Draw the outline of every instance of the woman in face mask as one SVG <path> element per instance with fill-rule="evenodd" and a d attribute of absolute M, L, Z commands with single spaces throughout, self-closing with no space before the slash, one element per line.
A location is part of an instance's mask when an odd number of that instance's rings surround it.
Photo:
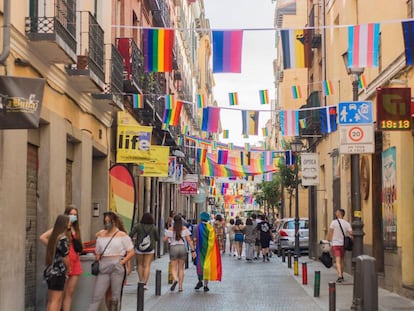
<path fill-rule="evenodd" d="M 111 286 L 111 295 L 112 299 L 111 303 L 110 310 L 120 310 L 120 303 L 122 286 L 126 270 L 126 265 L 134 255 L 134 247 L 131 239 L 126 232 L 120 230 L 118 224 L 120 223 L 118 215 L 112 212 L 104 212 L 104 230 L 99 231 L 96 236 L 96 246 L 95 250 L 96 256 L 96 260 L 99 260 L 99 273 L 96 280 L 91 304 L 89 306 L 88 311 L 97 311 L 102 301 L 105 297 L 107 289 Z"/>
<path fill-rule="evenodd" d="M 71 307 L 72 300 L 73 294 L 77 284 L 79 277 L 82 273 L 82 269 L 79 254 L 83 251 L 81 236 L 79 226 L 79 220 L 78 209 L 74 205 L 70 205 L 64 210 L 64 215 L 69 216 L 70 222 L 69 243 L 69 267 L 67 273 L 67 278 L 64 289 L 63 297 L 62 310 L 65 311 L 70 311 Z M 52 227 L 40 236 L 40 240 L 43 244 L 47 245 L 53 229 Z"/>

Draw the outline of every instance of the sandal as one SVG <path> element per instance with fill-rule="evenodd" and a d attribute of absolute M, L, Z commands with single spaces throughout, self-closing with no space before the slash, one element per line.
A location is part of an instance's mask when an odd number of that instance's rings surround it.
<path fill-rule="evenodd" d="M 176 281 L 174 281 L 170 289 L 170 291 L 174 291 L 176 286 L 177 286 L 178 282 Z"/>

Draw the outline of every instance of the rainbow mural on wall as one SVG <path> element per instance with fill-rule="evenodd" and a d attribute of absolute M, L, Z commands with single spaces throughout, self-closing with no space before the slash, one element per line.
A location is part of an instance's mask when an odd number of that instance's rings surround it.
<path fill-rule="evenodd" d="M 119 214 L 124 223 L 126 229 L 131 230 L 133 222 L 135 210 L 135 200 L 136 196 L 135 189 L 136 189 L 134 180 L 132 175 L 128 168 L 124 165 L 120 164 L 116 164 L 111 167 L 109 171 L 110 179 L 110 210 L 115 212 Z"/>

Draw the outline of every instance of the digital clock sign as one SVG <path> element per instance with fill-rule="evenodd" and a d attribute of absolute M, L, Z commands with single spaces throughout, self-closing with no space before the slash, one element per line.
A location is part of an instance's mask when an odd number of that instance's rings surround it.
<path fill-rule="evenodd" d="M 377 88 L 377 125 L 379 130 L 394 130 L 407 131 L 411 130 L 412 125 L 411 118 L 411 88 Z"/>

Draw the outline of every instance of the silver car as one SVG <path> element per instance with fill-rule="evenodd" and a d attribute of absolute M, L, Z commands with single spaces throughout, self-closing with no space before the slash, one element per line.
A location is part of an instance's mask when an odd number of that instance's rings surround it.
<path fill-rule="evenodd" d="M 275 249 L 284 249 L 286 250 L 295 248 L 295 218 L 284 218 L 279 221 L 276 228 L 274 233 L 275 235 Z M 308 251 L 309 243 L 309 223 L 308 218 L 300 218 L 299 223 L 299 244 L 301 251 Z"/>

